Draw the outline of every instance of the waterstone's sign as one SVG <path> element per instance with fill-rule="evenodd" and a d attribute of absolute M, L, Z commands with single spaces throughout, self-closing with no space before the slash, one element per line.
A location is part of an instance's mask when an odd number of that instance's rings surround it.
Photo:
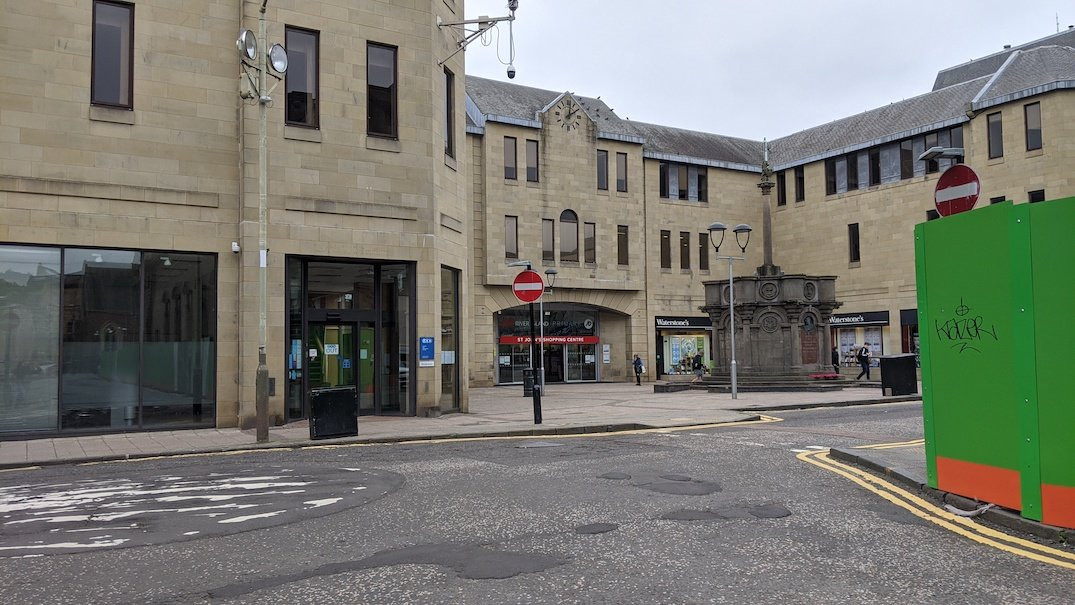
<path fill-rule="evenodd" d="M 663 316 L 657 316 L 655 319 L 655 327 L 660 328 L 712 328 L 712 321 L 707 317 L 685 317 Z"/>
<path fill-rule="evenodd" d="M 848 325 L 852 326 L 871 325 L 889 325 L 889 311 L 876 311 L 874 312 L 867 312 L 844 314 L 833 314 L 829 320 L 829 324 L 833 326 Z"/>

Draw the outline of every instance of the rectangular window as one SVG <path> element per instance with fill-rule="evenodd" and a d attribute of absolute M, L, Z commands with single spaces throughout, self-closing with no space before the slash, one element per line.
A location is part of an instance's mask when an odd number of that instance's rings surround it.
<path fill-rule="evenodd" d="M 785 171 L 779 171 L 776 175 L 777 202 L 777 206 L 782 206 L 786 205 L 787 198 L 786 193 L 786 176 Z"/>
<path fill-rule="evenodd" d="M 859 223 L 848 224 L 849 257 L 850 262 L 855 263 L 860 261 L 859 232 Z"/>
<path fill-rule="evenodd" d="M 857 190 L 859 187 L 858 174 L 858 153 L 853 153 L 846 156 L 846 168 L 847 174 L 846 178 L 847 182 L 847 191 Z"/>
<path fill-rule="evenodd" d="M 134 6 L 126 3 L 98 0 L 93 5 L 91 100 L 92 104 L 133 108 L 133 50 Z"/>
<path fill-rule="evenodd" d="M 554 219 L 542 219 L 542 257 L 543 261 L 555 261 L 555 254 Z"/>
<path fill-rule="evenodd" d="M 617 260 L 619 265 L 624 266 L 629 265 L 629 227 L 626 225 L 617 225 Z"/>
<path fill-rule="evenodd" d="M 669 199 L 669 172 L 670 168 L 669 164 L 665 162 L 661 162 L 659 166 L 659 194 L 661 198 Z"/>
<path fill-rule="evenodd" d="M 514 259 L 518 259 L 518 220 L 517 216 L 505 216 L 505 258 Z"/>
<path fill-rule="evenodd" d="M 367 87 L 368 121 L 367 134 L 377 136 L 397 138 L 397 67 L 396 63 L 397 51 L 395 47 L 369 42 L 367 46 Z"/>
<path fill-rule="evenodd" d="M 900 142 L 900 179 L 908 179 L 914 177 L 914 163 L 913 142 L 910 138 Z"/>
<path fill-rule="evenodd" d="M 699 167 L 697 170 L 697 175 L 696 179 L 697 185 L 697 199 L 701 202 L 707 202 L 708 195 L 707 172 L 707 168 L 703 167 Z"/>
<path fill-rule="evenodd" d="M 939 137 L 938 133 L 931 133 L 924 136 L 924 149 L 927 150 L 939 146 Z M 934 173 L 939 171 L 939 164 L 938 160 L 934 159 L 926 161 L 926 173 L 929 174 Z"/>
<path fill-rule="evenodd" d="M 825 160 L 824 167 L 825 165 L 826 191 L 826 195 L 833 195 L 837 193 L 836 161 L 833 157 Z"/>
<path fill-rule="evenodd" d="M 686 165 L 677 165 L 678 200 L 687 200 L 689 197 L 689 191 L 688 168 Z"/>
<path fill-rule="evenodd" d="M 670 269 L 671 267 L 670 231 L 666 230 L 660 230 L 660 256 L 661 268 Z"/>
<path fill-rule="evenodd" d="M 1043 189 L 1028 192 L 1028 201 L 1031 203 L 1041 202 L 1045 201 L 1045 190 Z"/>
<path fill-rule="evenodd" d="M 627 179 L 627 153 L 616 153 L 616 171 L 617 169 L 616 181 L 617 191 L 622 192 L 628 192 Z"/>
<path fill-rule="evenodd" d="M 963 136 L 963 126 L 954 126 L 949 131 L 949 145 L 953 148 L 963 149 L 964 145 Z M 953 158 L 953 163 L 963 163 L 963 157 Z"/>
<path fill-rule="evenodd" d="M 991 197 L 990 200 L 990 204 L 995 204 L 1004 202 L 1006 200 L 1006 196 L 1000 195 L 1002 196 Z"/>
<path fill-rule="evenodd" d="M 539 182 L 538 159 L 538 141 L 534 140 L 526 140 L 527 168 L 527 182 Z"/>
<path fill-rule="evenodd" d="M 457 363 L 462 335 L 460 327 L 460 284 L 461 270 L 442 265 L 441 270 L 441 357 L 441 394 L 439 404 L 441 410 L 458 410 L 460 406 L 460 369 L 461 363 Z"/>
<path fill-rule="evenodd" d="M 1027 151 L 1042 149 L 1042 131 L 1040 103 L 1032 103 L 1024 106 L 1024 110 L 1026 133 L 1026 139 Z"/>
<path fill-rule="evenodd" d="M 795 184 L 796 187 L 795 202 L 803 202 L 805 199 L 805 185 L 804 166 L 798 166 L 794 168 Z"/>
<path fill-rule="evenodd" d="M 709 271 L 709 251 L 710 247 L 709 240 L 709 232 L 703 232 L 698 234 L 699 249 L 699 269 L 705 271 Z"/>
<path fill-rule="evenodd" d="M 604 150 L 597 150 L 597 186 L 598 190 L 608 190 L 608 152 Z"/>
<path fill-rule="evenodd" d="M 513 180 L 517 179 L 517 142 L 515 137 L 504 137 L 504 178 Z"/>
<path fill-rule="evenodd" d="M 285 113 L 285 120 L 288 125 L 316 128 L 319 126 L 318 91 L 319 66 L 318 61 L 319 34 L 315 31 L 285 26 L 285 43 L 288 59 L 288 67 L 285 77 L 286 100 Z"/>
<path fill-rule="evenodd" d="M 561 214 L 560 221 L 560 262 L 579 262 L 579 238 L 577 216 L 573 211 L 565 211 Z"/>
<path fill-rule="evenodd" d="M 588 222 L 584 224 L 584 263 L 596 263 L 596 224 Z"/>
<path fill-rule="evenodd" d="M 879 185 L 881 182 L 881 175 L 880 148 L 876 147 L 870 149 L 868 153 L 869 163 L 869 186 Z"/>
<path fill-rule="evenodd" d="M 445 67 L 444 72 L 445 98 L 445 155 L 454 158 L 455 154 L 454 148 L 455 138 L 454 113 L 454 101 L 455 89 L 454 74 Z"/>
<path fill-rule="evenodd" d="M 1001 111 L 987 115 L 988 149 L 988 155 L 989 159 L 1003 157 L 1004 153 L 1003 148 L 1003 138 L 1001 116 Z"/>
<path fill-rule="evenodd" d="M 690 260 L 690 232 L 680 232 L 680 269 L 690 269 L 691 265 Z"/>

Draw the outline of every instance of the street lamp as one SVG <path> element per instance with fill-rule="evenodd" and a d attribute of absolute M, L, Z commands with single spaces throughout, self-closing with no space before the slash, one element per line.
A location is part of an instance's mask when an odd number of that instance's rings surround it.
<path fill-rule="evenodd" d="M 545 317 L 543 309 L 543 303 L 544 297 L 542 296 L 539 300 L 540 330 L 540 344 L 539 348 L 540 362 L 540 383 L 543 394 L 545 389 L 545 379 L 544 356 L 543 346 L 544 344 L 544 332 L 543 328 L 545 321 Z M 554 268 L 549 268 L 545 270 L 546 278 L 548 285 L 543 292 L 551 292 L 553 287 L 558 270 Z"/>
<path fill-rule="evenodd" d="M 271 94 L 280 81 L 288 66 L 287 53 L 281 45 L 275 43 L 267 52 L 265 48 L 266 30 L 265 17 L 267 0 L 262 0 L 259 12 L 259 33 L 256 38 L 250 30 L 242 29 L 236 43 L 241 57 L 241 65 L 253 91 L 244 91 L 239 95 L 244 99 L 256 98 L 259 105 L 259 137 L 258 141 L 259 161 L 259 192 L 258 205 L 259 227 L 258 336 L 259 348 L 255 390 L 256 441 L 268 442 L 268 372 L 266 360 L 267 336 L 267 204 L 268 171 L 267 152 L 267 108 L 272 102 Z M 267 75 L 271 75 L 277 80 L 269 89 L 267 84 Z M 257 80 L 251 75 L 251 71 L 257 72 Z"/>
<path fill-rule="evenodd" d="M 715 222 L 708 226 L 710 238 L 716 253 L 716 260 L 727 260 L 729 275 L 729 314 L 730 324 L 729 331 L 731 336 L 730 343 L 730 366 L 732 399 L 737 399 L 737 364 L 735 356 L 735 329 L 734 306 L 733 260 L 745 260 L 745 250 L 748 245 L 752 228 L 746 224 L 739 224 L 733 228 L 737 244 L 740 248 L 743 256 L 721 256 L 719 250 L 726 235 L 727 228 L 723 223 Z M 720 240 L 716 240 L 716 232 L 720 233 Z"/>

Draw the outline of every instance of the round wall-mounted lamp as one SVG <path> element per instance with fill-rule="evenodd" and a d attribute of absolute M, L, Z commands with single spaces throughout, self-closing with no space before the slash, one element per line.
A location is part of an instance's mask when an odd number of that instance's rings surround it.
<path fill-rule="evenodd" d="M 284 74 L 288 67 L 288 58 L 285 49 L 279 44 L 274 44 L 268 52 L 269 63 L 273 70 L 280 74 Z"/>
<path fill-rule="evenodd" d="M 242 55 L 249 60 L 254 61 L 257 57 L 257 40 L 253 33 L 248 29 L 243 28 L 240 32 L 237 42 L 237 47 Z"/>

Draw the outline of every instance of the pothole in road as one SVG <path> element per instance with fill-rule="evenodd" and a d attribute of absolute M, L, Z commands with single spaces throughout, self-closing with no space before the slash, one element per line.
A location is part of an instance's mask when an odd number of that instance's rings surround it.
<path fill-rule="evenodd" d="M 633 475 L 620 472 L 610 472 L 599 476 L 599 478 L 615 480 L 629 480 L 630 484 L 641 489 L 672 495 L 689 495 L 696 496 L 707 495 L 722 491 L 722 489 L 718 483 L 706 480 L 696 479 L 686 475 L 672 474 L 641 473 Z"/>
<path fill-rule="evenodd" d="M 682 509 L 666 513 L 659 518 L 665 520 L 688 521 L 699 521 L 745 519 L 772 519 L 786 517 L 792 514 L 790 510 L 778 503 L 770 503 L 761 505 L 749 506 L 726 507 L 714 510 L 710 509 L 700 510 Z"/>

